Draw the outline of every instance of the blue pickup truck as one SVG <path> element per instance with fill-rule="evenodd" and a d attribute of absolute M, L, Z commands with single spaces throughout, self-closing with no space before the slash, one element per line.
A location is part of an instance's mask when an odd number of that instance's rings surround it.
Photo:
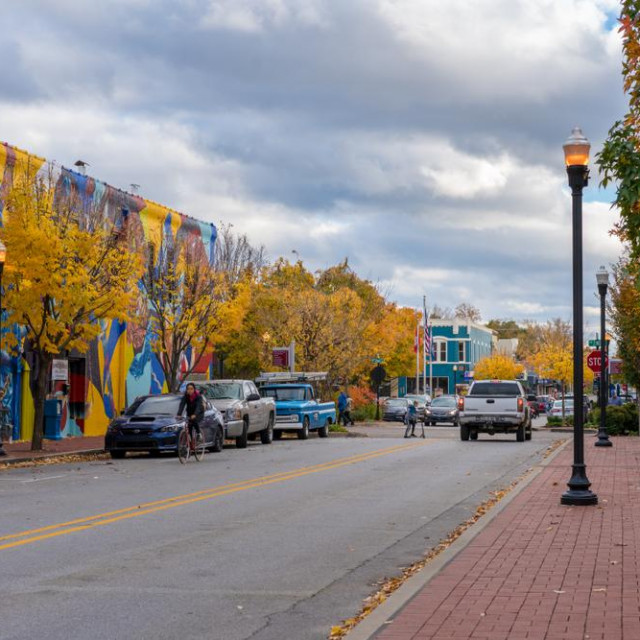
<path fill-rule="evenodd" d="M 319 437 L 323 438 L 328 436 L 330 425 L 336 422 L 336 410 L 334 402 L 320 402 L 316 400 L 314 390 L 311 384 L 305 383 L 271 383 L 260 387 L 260 391 L 263 398 L 274 398 L 276 406 L 276 422 L 273 435 L 274 439 L 279 439 L 283 432 L 295 432 L 300 440 L 307 439 L 310 431 L 316 430 Z"/>

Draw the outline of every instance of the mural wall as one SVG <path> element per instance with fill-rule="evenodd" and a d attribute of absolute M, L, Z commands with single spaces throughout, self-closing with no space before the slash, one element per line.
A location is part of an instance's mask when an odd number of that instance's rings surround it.
<path fill-rule="evenodd" d="M 69 372 L 67 385 L 57 384 L 58 395 L 62 400 L 62 435 L 102 435 L 110 420 L 137 396 L 149 393 L 159 393 L 166 389 L 164 378 L 158 359 L 152 351 L 148 329 L 150 318 L 144 303 L 140 301 L 133 322 L 103 321 L 101 336 L 92 343 L 88 352 L 68 354 Z M 214 224 L 201 222 L 137 195 L 127 193 L 93 178 L 51 163 L 4 143 L 0 143 L 0 225 L 4 211 L 4 202 L 7 192 L 21 172 L 36 171 L 45 179 L 51 178 L 60 197 L 75 196 L 85 210 L 96 210 L 107 216 L 118 226 L 126 226 L 137 247 L 153 242 L 155 246 L 185 237 L 200 246 L 208 261 L 213 262 L 216 231 Z M 39 372 L 30 370 L 28 352 L 19 357 L 4 352 L 0 356 L 0 418 L 12 426 L 13 438 L 29 439 L 32 425 L 33 405 L 29 384 Z M 201 359 L 195 372 L 206 373 L 212 359 L 209 354 Z M 20 331 L 20 327 L 7 327 L 3 324 L 3 331 Z M 185 358 L 193 358 L 195 354 L 187 354 Z"/>

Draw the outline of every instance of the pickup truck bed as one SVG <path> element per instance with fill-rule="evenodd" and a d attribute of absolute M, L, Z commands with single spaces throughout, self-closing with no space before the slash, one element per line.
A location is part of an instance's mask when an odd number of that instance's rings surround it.
<path fill-rule="evenodd" d="M 526 396 L 520 383 L 514 380 L 482 380 L 472 383 L 468 395 L 460 399 L 459 403 L 460 415 L 460 433 L 462 441 L 476 440 L 479 433 L 486 433 L 490 435 L 497 433 L 515 433 L 518 442 L 532 439 L 531 418 L 530 409 L 526 401 Z"/>

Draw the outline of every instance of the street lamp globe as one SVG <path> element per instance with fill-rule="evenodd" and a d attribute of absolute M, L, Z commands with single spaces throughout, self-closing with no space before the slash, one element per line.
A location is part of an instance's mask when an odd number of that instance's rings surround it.
<path fill-rule="evenodd" d="M 574 127 L 571 134 L 563 146 L 566 166 L 587 166 L 589 161 L 590 144 L 588 140 L 582 132 L 580 127 Z"/>
<path fill-rule="evenodd" d="M 603 287 L 606 295 L 606 290 L 608 286 L 609 282 L 609 274 L 604 266 L 600 266 L 599 270 L 596 272 L 596 276 L 597 284 L 600 291 Z"/>

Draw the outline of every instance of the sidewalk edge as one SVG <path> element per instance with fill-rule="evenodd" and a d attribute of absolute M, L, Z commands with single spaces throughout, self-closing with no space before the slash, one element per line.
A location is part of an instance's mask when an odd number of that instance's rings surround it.
<path fill-rule="evenodd" d="M 0 465 L 12 465 L 27 462 L 35 462 L 48 459 L 62 457 L 66 457 L 74 455 L 83 455 L 100 454 L 105 453 L 105 448 L 100 448 L 98 449 L 92 449 L 60 452 L 37 456 L 21 457 L 17 458 L 7 457 L 0 458 Z"/>
<path fill-rule="evenodd" d="M 420 571 L 412 576 L 385 601 L 344 636 L 345 640 L 371 640 L 390 618 L 396 614 L 432 579 L 486 527 L 522 491 L 539 475 L 572 440 L 569 438 L 544 459 L 495 506 L 483 517 L 469 528 L 445 550 L 435 558 Z"/>

